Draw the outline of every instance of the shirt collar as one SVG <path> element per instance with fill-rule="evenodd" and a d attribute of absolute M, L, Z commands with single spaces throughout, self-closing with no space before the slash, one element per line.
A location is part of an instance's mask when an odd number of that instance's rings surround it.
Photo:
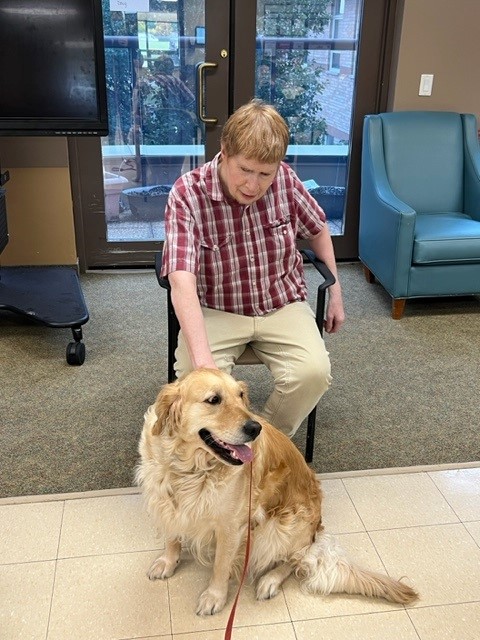
<path fill-rule="evenodd" d="M 206 178 L 206 182 L 207 192 L 210 198 L 215 201 L 223 201 L 227 199 L 222 187 L 219 174 L 219 166 L 221 153 L 219 151 L 209 164 L 209 169 Z"/>

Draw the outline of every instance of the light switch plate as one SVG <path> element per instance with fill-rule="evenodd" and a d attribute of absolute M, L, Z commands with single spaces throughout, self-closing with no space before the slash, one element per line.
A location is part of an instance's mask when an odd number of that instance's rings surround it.
<path fill-rule="evenodd" d="M 419 94 L 421 96 L 431 96 L 432 92 L 434 76 L 433 74 L 422 74 L 420 79 Z"/>

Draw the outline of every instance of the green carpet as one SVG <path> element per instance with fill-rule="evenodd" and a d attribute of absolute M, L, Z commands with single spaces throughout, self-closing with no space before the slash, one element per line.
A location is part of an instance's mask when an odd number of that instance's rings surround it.
<path fill-rule="evenodd" d="M 157 284 L 153 271 L 125 273 L 98 273 L 82 275 L 81 281 L 91 317 L 83 329 L 87 355 L 82 367 L 68 366 L 64 353 L 72 334 L 69 329 L 49 329 L 7 312 L 0 312 L 0 497 L 131 487 L 144 411 L 166 380 L 165 294 Z M 321 472 L 475 461 L 480 459 L 479 401 L 480 339 L 480 297 L 408 302 L 404 319 L 394 322 L 390 317 L 390 299 L 381 287 L 365 282 L 359 263 L 339 265 L 348 321 L 339 334 L 325 337 L 332 361 L 333 385 L 318 407 L 314 469 Z M 253 406 L 258 409 L 268 394 L 272 382 L 265 367 L 238 367 L 235 374 L 250 383 Z M 306 431 L 302 427 L 293 440 L 303 450 Z M 314 291 L 315 274 L 308 268 L 309 288 Z"/>

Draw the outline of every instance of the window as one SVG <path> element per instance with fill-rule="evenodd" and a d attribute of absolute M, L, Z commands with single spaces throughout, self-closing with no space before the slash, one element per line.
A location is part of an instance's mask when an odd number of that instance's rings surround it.
<path fill-rule="evenodd" d="M 345 8 L 345 0 L 335 0 L 332 4 L 332 15 L 330 29 L 330 37 L 334 40 L 341 38 L 341 24 L 343 19 Z M 335 73 L 340 73 L 341 54 L 332 49 L 330 52 L 329 66 L 329 70 Z"/>

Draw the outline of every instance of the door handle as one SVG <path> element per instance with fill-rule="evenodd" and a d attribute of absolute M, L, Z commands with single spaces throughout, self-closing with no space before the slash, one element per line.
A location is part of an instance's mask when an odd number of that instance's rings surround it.
<path fill-rule="evenodd" d="M 215 124 L 218 122 L 218 118 L 208 118 L 205 114 L 205 71 L 208 69 L 213 69 L 218 67 L 218 63 L 206 62 L 197 64 L 197 116 L 204 124 Z"/>

